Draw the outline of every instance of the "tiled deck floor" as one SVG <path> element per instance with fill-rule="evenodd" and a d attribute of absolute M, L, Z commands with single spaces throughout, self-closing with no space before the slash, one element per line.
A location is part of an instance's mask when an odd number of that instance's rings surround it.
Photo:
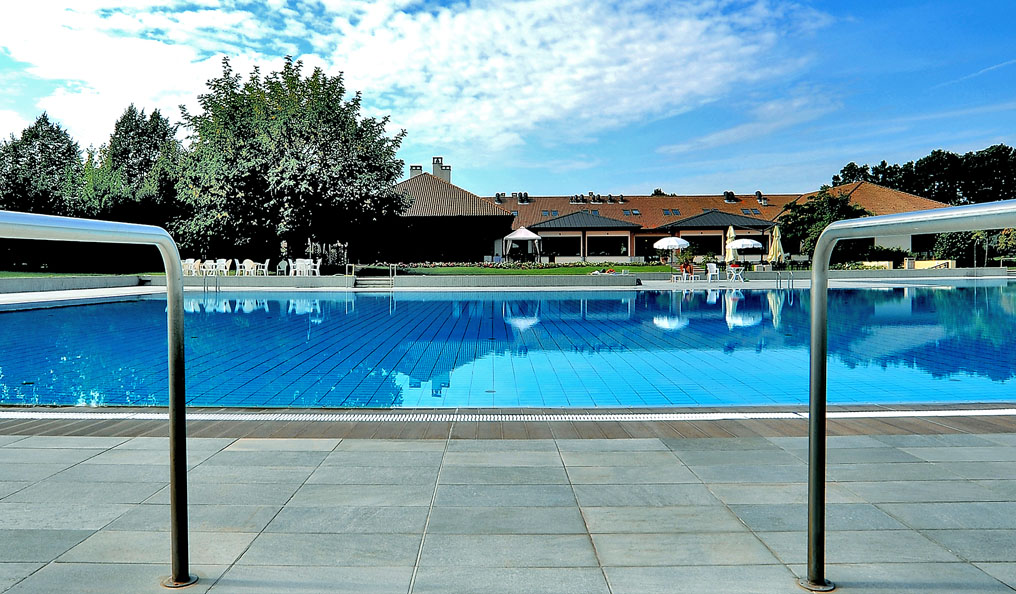
<path fill-rule="evenodd" d="M 798 593 L 795 575 L 805 571 L 805 437 L 478 440 L 270 439 L 229 438 L 190 439 L 191 565 L 202 581 L 183 592 L 560 593 Z M 1016 433 L 954 433 L 942 435 L 855 435 L 829 438 L 827 573 L 843 593 L 1012 592 L 1016 574 Z M 168 574 L 167 441 L 160 437 L 4 436 L 0 436 L 0 590 L 12 592 L 162 592 L 157 579 Z"/>

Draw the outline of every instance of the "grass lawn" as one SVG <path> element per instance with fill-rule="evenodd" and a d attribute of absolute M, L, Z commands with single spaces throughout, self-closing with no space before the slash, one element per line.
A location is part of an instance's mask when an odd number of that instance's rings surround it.
<path fill-rule="evenodd" d="M 591 266 L 536 269 L 509 269 L 489 268 L 474 266 L 425 268 L 409 268 L 410 274 L 433 275 L 587 275 L 596 270 L 602 270 L 606 266 L 595 266 Z M 667 265 L 648 265 L 646 266 L 627 266 L 623 268 L 633 273 L 644 272 L 660 272 L 669 273 L 672 269 Z M 623 269 L 615 264 L 614 269 L 618 274 Z"/>

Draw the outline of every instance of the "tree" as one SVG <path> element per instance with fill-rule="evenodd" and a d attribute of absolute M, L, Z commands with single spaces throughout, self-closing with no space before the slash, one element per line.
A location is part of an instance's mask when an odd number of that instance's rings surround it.
<path fill-rule="evenodd" d="M 177 212 L 175 184 L 177 180 L 181 148 L 175 137 L 176 128 L 155 109 L 148 118 L 132 104 L 117 121 L 108 144 L 102 146 L 98 151 L 90 149 L 84 167 L 81 195 L 75 206 L 77 213 L 83 216 L 128 222 L 166 226 Z"/>
<path fill-rule="evenodd" d="M 823 186 L 817 194 L 802 202 L 792 203 L 780 218 L 780 225 L 784 240 L 788 246 L 799 246 L 800 253 L 808 254 L 812 253 L 819 235 L 831 223 L 840 220 L 857 218 L 872 215 L 869 211 L 851 203 L 848 195 L 841 193 L 833 193 L 828 186 Z M 842 254 L 843 248 L 848 245 L 841 242 L 836 251 Z"/>
<path fill-rule="evenodd" d="M 308 77 L 302 76 L 302 63 L 287 57 L 282 70 L 262 77 L 257 68 L 245 82 L 224 58 L 222 76 L 208 81 L 208 92 L 199 96 L 200 112 L 192 114 L 182 107 L 184 126 L 191 131 L 192 149 L 183 161 L 178 191 L 190 211 L 174 225 L 185 247 L 208 254 L 239 248 L 256 256 L 276 256 L 281 240 L 299 251 L 309 240 L 324 242 L 365 240 L 377 233 L 377 225 L 398 215 L 408 207 L 407 199 L 393 188 L 404 165 L 395 155 L 406 132 L 402 131 L 391 137 L 384 132 L 389 118 L 362 117 L 360 93 L 346 100 L 342 76 L 329 76 L 318 68 Z"/>
<path fill-rule="evenodd" d="M 964 201 L 970 203 L 979 203 L 1016 198 L 1016 150 L 1000 143 L 977 152 L 968 152 L 963 157 L 963 176 L 960 181 L 960 185 Z"/>
<path fill-rule="evenodd" d="M 654 196 L 667 196 L 668 194 L 664 192 L 661 188 L 655 188 L 652 193 L 651 195 Z"/>
<path fill-rule="evenodd" d="M 850 162 L 842 168 L 839 174 L 832 177 L 832 185 L 837 186 L 849 183 L 864 181 L 871 181 L 871 174 L 868 165 L 859 166 L 854 162 Z"/>
<path fill-rule="evenodd" d="M 32 125 L 24 129 L 19 137 L 12 136 L 0 146 L 0 209 L 37 213 L 62 215 L 68 213 L 68 203 L 76 193 L 82 170 L 82 164 L 79 146 L 59 124 L 50 121 L 48 115 L 44 111 Z"/>

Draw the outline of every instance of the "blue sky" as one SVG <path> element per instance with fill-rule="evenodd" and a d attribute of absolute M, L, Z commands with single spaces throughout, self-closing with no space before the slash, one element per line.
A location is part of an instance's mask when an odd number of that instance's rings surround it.
<path fill-rule="evenodd" d="M 178 119 L 180 103 L 193 107 L 206 79 L 220 74 L 220 57 L 228 54 L 237 70 L 277 68 L 286 53 L 333 74 L 343 72 L 349 89 L 361 91 L 368 114 L 391 114 L 393 130 L 408 130 L 400 158 L 429 170 L 432 155 L 441 155 L 453 168 L 453 182 L 476 193 L 526 191 L 531 194 L 646 193 L 657 187 L 680 194 L 735 192 L 806 192 L 826 182 L 847 162 L 907 161 L 939 148 L 960 152 L 1016 141 L 1016 47 L 1012 43 L 1016 3 L 980 0 L 808 2 L 702 0 L 601 2 L 589 0 L 426 2 L 414 0 L 231 1 L 191 0 L 79 0 L 71 3 L 41 2 L 6 8 L 0 27 L 0 134 L 17 133 L 45 109 L 85 147 L 105 142 L 118 115 L 131 103 Z"/>

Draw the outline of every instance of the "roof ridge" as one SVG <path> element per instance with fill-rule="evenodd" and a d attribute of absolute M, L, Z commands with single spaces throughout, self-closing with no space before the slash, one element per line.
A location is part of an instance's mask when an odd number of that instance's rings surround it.
<path fill-rule="evenodd" d="M 868 184 L 880 188 L 928 201 L 947 206 L 952 206 L 947 203 L 942 202 L 922 196 L 903 190 L 886 186 L 868 181 L 860 181 L 854 191 L 863 184 Z"/>

